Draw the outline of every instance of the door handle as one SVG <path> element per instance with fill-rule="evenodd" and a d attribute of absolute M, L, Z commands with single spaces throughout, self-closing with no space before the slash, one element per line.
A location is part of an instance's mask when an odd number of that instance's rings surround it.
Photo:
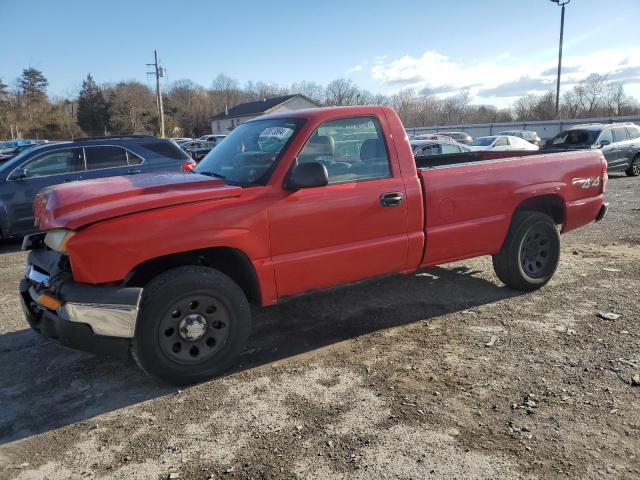
<path fill-rule="evenodd" d="M 141 173 L 141 170 L 139 169 L 133 168 L 128 170 L 128 174 L 136 174 Z"/>
<path fill-rule="evenodd" d="M 383 193 L 380 197 L 380 204 L 384 207 L 388 207 L 397 206 L 401 204 L 403 200 L 403 194 L 400 192 L 390 192 L 388 193 Z"/>

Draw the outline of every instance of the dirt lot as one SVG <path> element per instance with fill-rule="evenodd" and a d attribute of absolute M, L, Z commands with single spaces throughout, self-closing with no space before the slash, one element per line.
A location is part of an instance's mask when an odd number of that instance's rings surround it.
<path fill-rule="evenodd" d="M 134 365 L 72 351 L 43 341 L 29 330 L 19 311 L 16 289 L 25 260 L 16 244 L 4 244 L 0 257 L 0 479 L 145 478 L 640 478 L 640 388 L 634 381 L 640 373 L 640 335 L 638 299 L 640 288 L 640 180 L 613 174 L 607 189 L 612 208 L 606 220 L 564 236 L 561 264 L 554 280 L 541 291 L 525 295 L 502 287 L 493 274 L 490 259 L 481 258 L 432 269 L 412 277 L 395 278 L 296 300 L 255 313 L 255 335 L 236 370 L 223 377 L 182 391 L 159 385 L 139 372 Z M 599 319 L 597 312 L 620 314 L 616 320 Z"/>

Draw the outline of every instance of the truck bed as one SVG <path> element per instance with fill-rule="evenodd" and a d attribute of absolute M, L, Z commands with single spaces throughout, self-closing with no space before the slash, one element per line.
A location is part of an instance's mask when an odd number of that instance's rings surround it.
<path fill-rule="evenodd" d="M 496 254 L 500 249 L 510 225 L 513 212 L 528 198 L 544 196 L 556 198 L 558 207 L 558 222 L 564 232 L 594 220 L 603 202 L 603 184 L 601 180 L 588 188 L 576 183 L 585 178 L 599 179 L 602 174 L 602 154 L 598 151 L 588 151 L 552 153 L 534 151 L 520 152 L 481 152 L 436 156 L 432 158 L 416 159 L 418 174 L 425 193 L 425 229 L 426 247 L 421 266 L 429 266 L 477 256 Z M 549 182 L 549 171 L 557 172 L 555 181 Z"/>
<path fill-rule="evenodd" d="M 540 151 L 532 150 L 524 150 L 520 151 L 478 151 L 440 155 L 435 155 L 420 157 L 415 157 L 416 165 L 419 169 L 453 165 L 483 161 L 510 158 L 518 158 L 526 156 L 541 155 Z M 548 150 L 543 153 L 557 153 L 561 151 L 550 151 Z"/>

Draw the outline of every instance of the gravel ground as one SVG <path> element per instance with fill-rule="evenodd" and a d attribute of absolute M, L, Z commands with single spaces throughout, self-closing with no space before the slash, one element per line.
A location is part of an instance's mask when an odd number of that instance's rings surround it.
<path fill-rule="evenodd" d="M 29 330 L 20 312 L 16 292 L 25 257 L 14 243 L 1 246 L 0 257 L 0 478 L 38 479 L 99 478 L 472 478 L 640 478 L 640 335 L 638 305 L 640 286 L 640 180 L 613 174 L 608 185 L 609 216 L 603 221 L 563 236 L 562 261 L 554 279 L 541 291 L 525 294 L 502 287 L 493 274 L 490 258 L 481 258 L 434 268 L 413 276 L 391 278 L 368 284 L 303 298 L 255 312 L 255 331 L 249 348 L 233 373 L 181 391 L 160 385 L 141 374 L 134 365 L 72 351 L 42 340 Z M 598 312 L 619 314 L 616 320 L 599 319 Z"/>

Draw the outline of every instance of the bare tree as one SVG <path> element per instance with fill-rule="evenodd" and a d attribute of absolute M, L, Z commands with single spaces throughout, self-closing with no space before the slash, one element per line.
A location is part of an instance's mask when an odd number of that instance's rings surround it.
<path fill-rule="evenodd" d="M 290 88 L 291 93 L 298 93 L 303 95 L 315 102 L 321 104 L 325 103 L 325 88 L 321 85 L 315 82 L 309 81 L 303 81 L 301 82 L 292 84 Z"/>
<path fill-rule="evenodd" d="M 583 113 L 583 115 L 588 117 L 593 116 L 597 113 L 598 105 L 604 99 L 606 82 L 606 77 L 598 74 L 591 74 L 576 87 L 576 93 L 578 94 Z"/>
<path fill-rule="evenodd" d="M 286 95 L 290 92 L 286 87 L 280 86 L 274 83 L 270 83 L 259 81 L 258 82 L 248 81 L 244 89 L 244 91 L 250 99 L 256 101 L 263 100 L 268 98 Z"/>
<path fill-rule="evenodd" d="M 351 79 L 340 78 L 329 83 L 326 88 L 326 103 L 329 105 L 339 106 L 344 105 L 355 105 L 359 93 L 359 89 Z"/>

